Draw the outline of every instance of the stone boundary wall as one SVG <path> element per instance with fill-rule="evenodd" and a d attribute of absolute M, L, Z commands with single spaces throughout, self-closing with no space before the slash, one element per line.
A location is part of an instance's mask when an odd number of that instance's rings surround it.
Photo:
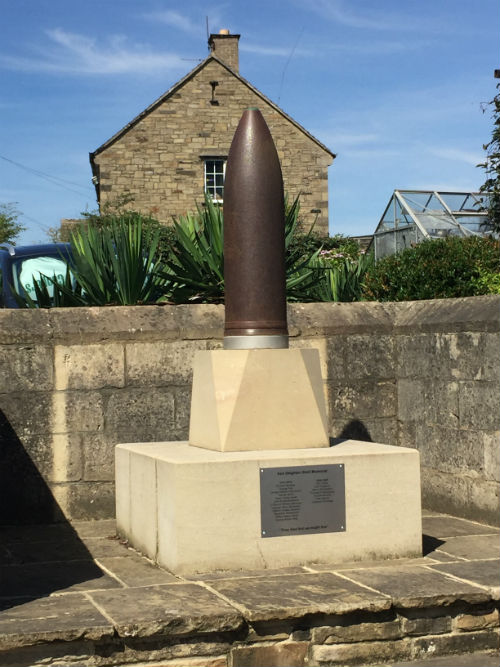
<path fill-rule="evenodd" d="M 221 347 L 224 306 L 188 305 L 0 311 L 0 524 L 52 520 L 106 518 L 114 515 L 114 447 L 117 443 L 185 439 L 188 432 L 192 358 L 196 350 Z M 292 346 L 315 347 L 320 351 L 332 436 L 356 438 L 418 448 L 421 453 L 423 506 L 494 524 L 499 517 L 500 345 L 500 296 L 401 303 L 290 304 L 289 321 Z"/>

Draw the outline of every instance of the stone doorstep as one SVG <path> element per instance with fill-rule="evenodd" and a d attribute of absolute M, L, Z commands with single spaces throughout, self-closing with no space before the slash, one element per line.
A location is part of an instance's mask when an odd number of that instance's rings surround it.
<path fill-rule="evenodd" d="M 32 532 L 15 529 L 0 529 L 0 550 L 24 556 L 18 566 L 5 561 L 0 588 L 0 665 L 17 666 L 35 665 L 54 657 L 54 666 L 71 664 L 103 666 L 163 660 L 170 667 L 225 667 L 228 655 L 231 667 L 259 665 L 303 666 L 306 654 L 317 665 L 348 661 L 352 664 L 366 664 L 371 654 L 375 661 L 404 660 L 433 651 L 435 655 L 496 648 L 498 640 L 498 600 L 500 596 L 500 564 L 498 559 L 440 561 L 431 556 L 412 560 L 321 565 L 270 571 L 228 572 L 184 578 L 167 573 L 124 544 L 109 539 L 114 527 L 109 523 L 92 522 L 75 525 L 79 538 L 72 532 L 36 528 Z M 465 526 L 459 523 L 454 527 L 462 554 L 468 538 L 475 541 L 474 554 L 482 541 L 491 549 L 489 540 L 479 528 L 464 536 Z M 59 540 L 59 562 L 54 560 L 58 555 L 53 540 Z"/>

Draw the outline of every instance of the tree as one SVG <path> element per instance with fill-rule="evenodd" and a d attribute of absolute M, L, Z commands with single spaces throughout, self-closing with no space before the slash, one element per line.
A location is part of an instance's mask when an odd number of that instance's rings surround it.
<path fill-rule="evenodd" d="M 494 124 L 491 140 L 482 146 L 487 153 L 485 162 L 478 165 L 484 169 L 486 174 L 486 182 L 481 186 L 480 191 L 489 194 L 488 215 L 490 224 L 495 232 L 500 232 L 500 82 L 497 86 L 497 94 L 489 104 L 488 107 L 492 107 L 492 116 Z"/>
<path fill-rule="evenodd" d="M 14 239 L 23 231 L 27 228 L 17 222 L 20 212 L 16 207 L 15 203 L 8 203 L 0 204 L 0 243 L 4 243 L 8 242 L 15 245 Z"/>

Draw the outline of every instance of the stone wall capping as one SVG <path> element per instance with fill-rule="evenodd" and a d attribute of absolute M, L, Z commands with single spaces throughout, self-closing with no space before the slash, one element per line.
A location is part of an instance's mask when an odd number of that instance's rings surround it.
<path fill-rule="evenodd" d="M 43 309 L 32 310 L 30 309 L 6 309 L 0 308 L 0 344 L 5 345 L 35 343 L 40 341 L 51 342 L 53 337 L 52 326 L 50 316 L 52 311 Z"/>
<path fill-rule="evenodd" d="M 479 331 L 495 332 L 500 330 L 500 295 L 485 295 L 483 296 L 469 297 L 453 299 L 440 299 L 397 303 L 395 308 L 394 331 L 398 333 L 434 332 Z"/>
<path fill-rule="evenodd" d="M 211 304 L 177 305 L 119 306 L 26 310 L 0 309 L 0 336 L 3 344 L 28 343 L 40 341 L 67 342 L 95 342 L 113 340 L 132 340 L 138 337 L 144 340 L 185 338 L 192 339 L 222 338 L 224 306 Z M 436 332 L 478 331 L 495 332 L 500 330 L 500 295 L 488 295 L 479 297 L 395 303 L 364 302 L 350 303 L 288 303 L 289 334 L 294 337 L 326 334 Z"/>
<path fill-rule="evenodd" d="M 328 302 L 324 303 L 288 303 L 288 318 L 291 335 L 314 336 L 325 334 L 334 334 L 375 333 L 379 334 L 392 332 L 393 327 L 394 311 L 398 304 L 390 304 L 375 302 L 341 303 Z"/>

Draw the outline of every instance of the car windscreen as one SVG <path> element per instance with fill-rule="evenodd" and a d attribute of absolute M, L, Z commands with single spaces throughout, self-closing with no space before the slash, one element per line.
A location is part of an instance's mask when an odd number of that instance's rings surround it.
<path fill-rule="evenodd" d="M 67 269 L 67 265 L 65 261 L 59 257 L 47 256 L 39 256 L 41 257 L 27 258 L 19 257 L 14 260 L 13 265 L 13 278 L 15 290 L 21 294 L 23 290 L 36 302 L 36 295 L 34 283 L 42 281 L 45 276 L 56 279 L 60 283 L 64 283 Z M 53 297 L 53 286 L 50 280 L 45 280 L 50 297 Z"/>

